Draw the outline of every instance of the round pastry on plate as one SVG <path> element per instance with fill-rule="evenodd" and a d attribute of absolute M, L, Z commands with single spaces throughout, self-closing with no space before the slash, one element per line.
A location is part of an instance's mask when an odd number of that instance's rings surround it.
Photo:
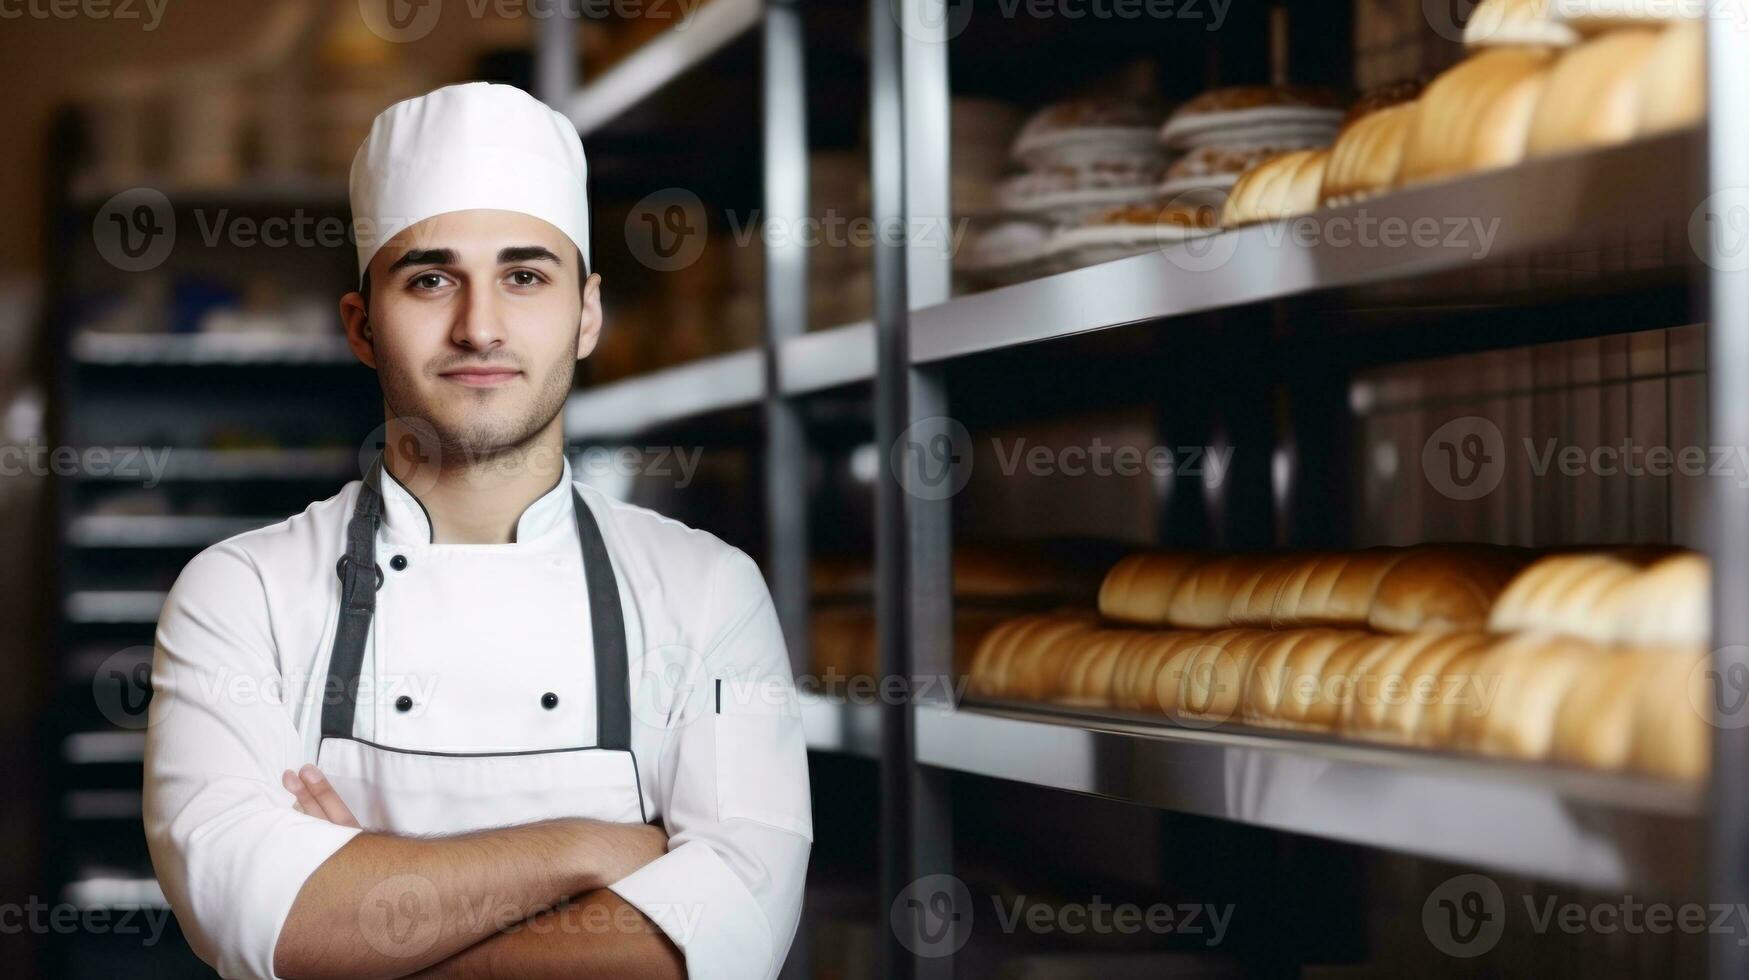
<path fill-rule="evenodd" d="M 1052 236 L 1049 247 L 1050 263 L 1054 271 L 1064 271 L 1144 253 L 1191 238 L 1209 234 L 1218 230 L 1215 211 L 1212 207 L 1165 205 L 1156 202 L 1115 208 L 1091 217 L 1079 225 L 1060 229 Z"/>
<path fill-rule="evenodd" d="M 1329 142 L 1342 115 L 1335 94 L 1319 88 L 1284 86 L 1241 86 L 1212 90 L 1187 101 L 1169 117 L 1159 133 L 1159 141 L 1172 150 L 1185 150 L 1212 143 L 1236 144 L 1292 141 Z"/>
<path fill-rule="evenodd" d="M 1076 167 L 1127 160 L 1163 162 L 1163 155 L 1153 136 L 1164 115 L 1164 106 L 1154 100 L 1131 98 L 1073 99 L 1051 105 L 1036 113 L 1019 132 L 1012 149 L 1014 159 L 1027 169 L 1038 170 L 1059 166 Z"/>
<path fill-rule="evenodd" d="M 1162 173 L 1161 161 L 1119 159 L 1075 167 L 1055 166 L 1014 176 L 1002 182 L 996 192 L 997 202 L 1006 214 L 1071 225 L 1091 214 L 1126 204 L 1143 202 L 1151 198 Z"/>

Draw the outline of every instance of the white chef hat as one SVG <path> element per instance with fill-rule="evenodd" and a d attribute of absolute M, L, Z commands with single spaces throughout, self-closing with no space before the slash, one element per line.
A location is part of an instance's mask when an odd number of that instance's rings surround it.
<path fill-rule="evenodd" d="M 393 105 L 378 114 L 349 171 L 350 198 L 361 279 L 378 248 L 410 225 L 436 215 L 470 209 L 499 209 L 527 214 L 549 222 L 570 237 L 583 254 L 585 274 L 590 266 L 585 159 L 578 131 L 568 119 L 517 87 L 483 82 L 450 85 Z"/>

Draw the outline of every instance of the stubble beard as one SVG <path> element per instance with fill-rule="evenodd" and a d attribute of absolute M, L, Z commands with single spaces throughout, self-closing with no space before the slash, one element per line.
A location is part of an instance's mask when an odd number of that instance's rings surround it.
<path fill-rule="evenodd" d="M 408 374 L 391 365 L 378 371 L 385 402 L 392 418 L 421 419 L 436 433 L 437 447 L 446 466 L 452 461 L 469 466 L 524 452 L 563 409 L 573 384 L 577 361 L 563 354 L 538 375 L 535 397 L 525 410 L 512 417 L 466 407 L 441 414 L 423 396 Z M 493 394 L 489 389 L 476 393 L 463 390 L 460 394 L 476 398 L 482 403 Z"/>

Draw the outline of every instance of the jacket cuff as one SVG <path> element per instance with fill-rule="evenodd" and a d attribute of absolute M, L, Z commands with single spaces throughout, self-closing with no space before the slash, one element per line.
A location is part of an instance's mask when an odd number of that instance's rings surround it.
<path fill-rule="evenodd" d="M 774 975 L 770 927 L 751 892 L 707 843 L 692 840 L 612 885 L 610 889 L 653 921 L 684 954 L 689 980 L 764 978 Z"/>
<path fill-rule="evenodd" d="M 223 914 L 234 914 L 247 922 L 243 927 L 247 934 L 240 946 L 247 960 L 219 970 L 225 975 L 276 978 L 272 964 L 279 939 L 297 897 L 309 877 L 337 851 L 361 832 L 360 828 L 341 826 L 295 814 L 298 820 L 266 843 L 273 856 L 270 861 L 251 854 L 248 868 L 233 868 L 229 871 L 253 881 L 242 907 Z M 189 887 L 200 888 L 198 877 Z"/>

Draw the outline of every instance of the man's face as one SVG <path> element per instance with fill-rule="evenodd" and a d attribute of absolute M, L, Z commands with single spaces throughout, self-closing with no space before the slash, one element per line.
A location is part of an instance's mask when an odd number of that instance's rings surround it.
<path fill-rule="evenodd" d="M 377 369 L 389 416 L 426 420 L 437 433 L 445 459 L 479 460 L 528 444 L 555 423 L 572 386 L 576 361 L 592 350 L 600 325 L 597 278 L 581 290 L 576 247 L 567 236 L 545 221 L 518 212 L 471 210 L 438 215 L 415 224 L 379 250 L 369 264 L 371 295 L 368 312 L 356 292 L 341 302 L 355 353 Z"/>

